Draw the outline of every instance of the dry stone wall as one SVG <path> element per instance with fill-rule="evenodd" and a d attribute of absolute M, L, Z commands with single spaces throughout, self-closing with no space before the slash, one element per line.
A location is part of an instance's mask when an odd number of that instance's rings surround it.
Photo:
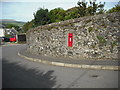
<path fill-rule="evenodd" d="M 117 59 L 118 57 L 118 50 L 120 39 L 119 40 L 120 21 L 120 12 L 114 12 L 116 13 L 103 14 L 99 15 L 89 16 L 78 18 L 70 20 L 63 21 L 46 25 L 40 26 L 32 29 L 27 32 L 27 51 L 34 54 L 39 55 L 49 56 L 60 57 L 64 57 L 84 59 L 94 58 L 111 59 Z M 68 33 L 73 33 L 73 47 L 68 47 Z"/>

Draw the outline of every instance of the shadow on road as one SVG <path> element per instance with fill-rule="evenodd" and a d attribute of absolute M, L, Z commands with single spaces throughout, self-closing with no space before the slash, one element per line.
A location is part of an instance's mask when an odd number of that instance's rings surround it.
<path fill-rule="evenodd" d="M 54 76 L 52 76 L 52 75 L 54 71 L 52 70 L 49 71 L 45 73 L 45 72 L 38 71 L 35 69 L 27 69 L 18 65 L 18 64 L 14 62 L 15 63 L 11 63 L 4 59 L 2 61 L 2 88 L 53 88 L 51 87 L 55 86 L 56 81 L 56 77 Z"/>

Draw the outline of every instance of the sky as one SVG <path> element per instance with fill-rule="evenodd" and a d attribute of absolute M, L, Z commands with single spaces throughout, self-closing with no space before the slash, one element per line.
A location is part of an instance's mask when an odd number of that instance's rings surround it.
<path fill-rule="evenodd" d="M 77 2 L 80 0 L 1 0 L 0 3 L 0 13 L 1 11 L 0 17 L 1 15 L 0 19 L 13 19 L 19 21 L 23 21 L 25 22 L 30 21 L 34 18 L 33 13 L 34 13 L 40 8 L 46 8 L 50 10 L 56 8 L 60 7 L 66 10 L 73 7 L 77 6 Z M 99 1 L 103 2 L 101 3 L 106 2 L 105 6 L 105 10 L 106 8 L 107 10 L 113 7 L 117 4 L 119 0 L 97 0 L 97 2 L 101 2 Z M 90 0 L 85 0 L 88 1 Z"/>

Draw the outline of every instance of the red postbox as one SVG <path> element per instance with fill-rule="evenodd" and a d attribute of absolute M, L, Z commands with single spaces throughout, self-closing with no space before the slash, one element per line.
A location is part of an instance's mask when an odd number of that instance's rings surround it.
<path fill-rule="evenodd" d="M 73 45 L 73 33 L 68 33 L 68 47 L 72 47 Z"/>

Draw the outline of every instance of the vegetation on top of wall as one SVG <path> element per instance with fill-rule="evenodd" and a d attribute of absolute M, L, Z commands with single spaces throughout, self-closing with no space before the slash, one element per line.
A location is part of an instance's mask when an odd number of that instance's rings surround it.
<path fill-rule="evenodd" d="M 23 27 L 24 31 L 26 32 L 31 28 L 38 27 L 36 26 L 44 25 L 56 22 L 58 22 L 66 20 L 78 18 L 80 17 L 93 15 L 97 14 L 101 14 L 106 13 L 104 9 L 105 3 L 104 1 L 103 5 L 101 2 L 97 3 L 96 1 L 92 1 L 90 0 L 90 2 L 77 1 L 79 2 L 77 4 L 78 6 L 71 8 L 67 10 L 65 10 L 62 8 L 56 8 L 49 11 L 48 9 L 41 8 L 36 11 L 36 13 L 34 13 L 34 19 L 31 21 L 26 23 Z M 117 5 L 111 9 L 106 12 L 108 13 L 115 12 L 119 12 L 120 10 L 120 6 L 119 4 Z M 88 20 L 86 23 L 91 21 L 92 20 Z"/>
<path fill-rule="evenodd" d="M 118 12 L 120 12 L 120 0 L 117 5 L 114 5 L 116 6 L 112 8 L 107 11 L 107 13 Z"/>
<path fill-rule="evenodd" d="M 23 29 L 25 33 L 26 32 L 30 29 L 35 27 L 34 22 L 34 20 L 33 20 L 29 22 L 28 21 L 25 25 L 24 23 Z"/>
<path fill-rule="evenodd" d="M 99 12 L 102 12 L 100 11 L 105 9 L 103 9 L 105 4 L 104 2 L 104 4 L 100 3 L 99 4 L 93 1 L 94 2 L 90 1 L 89 4 L 89 6 L 87 2 L 80 1 L 79 0 L 77 4 L 78 6 L 71 8 L 67 10 L 65 10 L 62 8 L 56 8 L 49 11 L 48 9 L 41 8 L 34 13 L 34 18 L 31 22 L 27 22 L 23 27 L 23 28 L 25 31 L 26 32 L 31 28 L 36 27 L 42 25 L 48 24 L 56 22 L 64 21 L 65 20 L 77 18 L 90 15 L 93 15 Z"/>

